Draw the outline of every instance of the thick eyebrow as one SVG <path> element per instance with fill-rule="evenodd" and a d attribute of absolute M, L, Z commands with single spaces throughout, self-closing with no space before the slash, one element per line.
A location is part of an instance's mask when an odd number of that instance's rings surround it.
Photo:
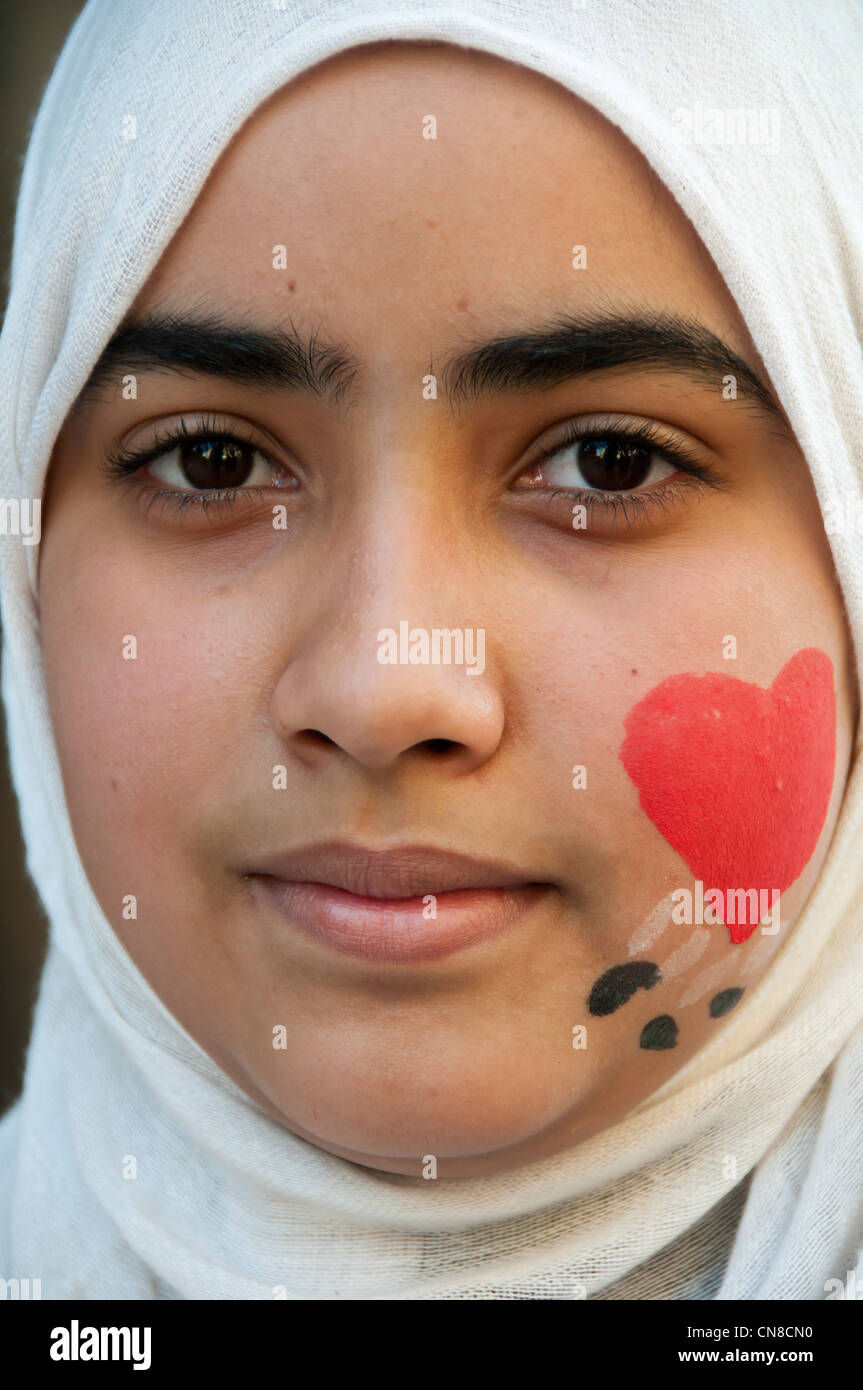
<path fill-rule="evenodd" d="M 105 346 L 79 398 L 85 398 L 105 384 L 141 370 L 167 370 L 194 375 L 202 374 L 265 390 L 283 389 L 311 392 L 337 401 L 362 368 L 362 363 L 344 348 L 320 342 L 313 333 L 305 337 L 294 329 L 278 328 L 266 331 L 238 323 L 231 323 L 215 315 L 188 317 L 179 312 L 153 313 L 124 321 Z"/>
<path fill-rule="evenodd" d="M 732 376 L 738 391 L 789 430 L 787 419 L 768 385 L 736 352 L 699 322 L 658 313 L 650 316 L 596 316 L 592 318 L 560 318 L 549 326 L 483 341 L 446 358 L 438 371 L 445 397 L 454 407 L 487 397 L 548 390 L 570 379 L 626 367 L 657 370 L 681 375 L 713 391 L 722 390 L 724 377 Z M 310 392 L 338 403 L 356 382 L 365 365 L 345 346 L 282 327 L 266 330 L 216 317 L 154 313 L 123 323 L 104 348 L 80 397 L 84 398 L 107 382 L 139 370 L 166 370 L 206 375 L 266 390 L 282 389 Z"/>
<path fill-rule="evenodd" d="M 453 403 L 477 399 L 483 395 L 548 389 L 568 379 L 624 367 L 650 369 L 684 376 L 699 386 L 721 392 L 726 376 L 734 377 L 734 400 L 738 391 L 791 432 L 785 413 L 767 383 L 728 345 L 700 323 L 670 314 L 631 317 L 611 316 L 575 319 L 563 318 L 547 329 L 504 337 L 473 347 L 447 360 L 443 372 L 446 394 Z"/>

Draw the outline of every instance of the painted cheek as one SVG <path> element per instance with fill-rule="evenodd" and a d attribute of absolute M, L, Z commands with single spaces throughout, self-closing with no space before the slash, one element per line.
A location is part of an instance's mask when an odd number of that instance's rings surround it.
<path fill-rule="evenodd" d="M 673 675 L 660 683 L 628 713 L 620 756 L 646 814 L 707 889 L 784 891 L 801 873 L 815 849 L 827 813 L 834 777 L 836 742 L 836 713 L 832 662 L 823 651 L 809 647 L 792 656 L 768 689 L 719 673 Z M 727 926 L 733 943 L 745 942 L 758 925 L 747 921 Z"/>

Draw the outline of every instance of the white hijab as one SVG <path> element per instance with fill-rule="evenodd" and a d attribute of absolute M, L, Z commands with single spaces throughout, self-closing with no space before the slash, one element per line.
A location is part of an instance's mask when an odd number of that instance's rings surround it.
<path fill-rule="evenodd" d="M 502 1176 L 435 1181 L 379 1173 L 330 1155 L 289 1133 L 248 1099 L 170 1016 L 118 943 L 90 888 L 73 841 L 46 700 L 40 649 L 35 546 L 2 538 L 3 696 L 29 865 L 52 926 L 21 1099 L 0 1126 L 0 1277 L 41 1278 L 43 1298 L 637 1298 L 818 1299 L 861 1260 L 863 1117 L 863 776 L 856 756 L 831 852 L 794 934 L 739 1012 L 674 1078 L 616 1126 L 574 1149 Z M 91 0 L 74 26 L 45 93 L 29 147 L 18 204 L 10 301 L 0 344 L 0 486 L 4 498 L 39 498 L 55 437 L 97 357 L 181 223 L 224 145 L 268 94 L 323 57 L 379 38 L 430 38 L 483 49 L 545 73 L 599 109 L 639 147 L 695 225 L 738 304 L 810 464 L 823 513 L 863 494 L 862 232 L 863 17 L 852 0 L 655 0 L 650 6 L 610 0 L 289 0 L 149 0 L 143 5 Z M 863 539 L 830 536 L 856 648 L 863 651 Z M 136 138 L 123 138 L 126 117 L 135 116 Z"/>

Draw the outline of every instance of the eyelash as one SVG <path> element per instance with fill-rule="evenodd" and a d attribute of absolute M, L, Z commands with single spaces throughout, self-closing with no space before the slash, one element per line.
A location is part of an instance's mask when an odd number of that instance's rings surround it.
<path fill-rule="evenodd" d="M 584 440 L 602 437 L 615 438 L 653 449 L 686 476 L 683 480 L 668 479 L 657 488 L 641 492 L 636 489 L 618 492 L 575 488 L 535 489 L 546 494 L 549 506 L 562 496 L 585 506 L 589 514 L 598 508 L 615 518 L 619 513 L 630 524 L 628 508 L 643 516 L 654 506 L 666 511 L 674 503 L 682 488 L 693 484 L 719 488 L 723 483 L 717 472 L 679 443 L 669 443 L 661 428 L 652 423 L 635 425 L 624 418 L 609 417 L 597 425 L 574 421 L 568 424 L 562 438 L 541 453 L 539 463 L 556 456 L 567 448 Z M 113 481 L 131 482 L 139 471 L 179 445 L 201 441 L 242 444 L 252 447 L 271 462 L 266 452 L 257 446 L 251 433 L 244 435 L 240 429 L 224 430 L 213 417 L 202 417 L 193 428 L 182 424 L 169 427 L 145 449 L 108 451 L 102 468 Z M 241 487 L 183 492 L 174 488 L 147 487 L 151 505 L 157 501 L 166 503 L 180 513 L 193 506 L 206 516 L 211 508 L 221 511 L 236 504 L 240 496 L 257 500 L 265 490 L 258 487 Z"/>
<path fill-rule="evenodd" d="M 244 433 L 238 426 L 226 431 L 214 417 L 204 416 L 192 427 L 181 424 L 169 427 L 155 437 L 152 443 L 142 450 L 117 449 L 106 454 L 102 470 L 115 482 L 133 482 L 135 474 L 179 445 L 205 440 L 209 442 L 243 444 L 252 447 L 270 462 L 269 455 L 256 444 L 252 432 Z M 179 514 L 191 507 L 199 508 L 205 517 L 212 507 L 219 511 L 235 505 L 240 496 L 253 499 L 259 498 L 265 490 L 257 487 L 240 487 L 225 489 L 202 489 L 197 491 L 183 492 L 173 488 L 146 487 L 146 491 L 150 497 L 147 510 L 155 502 L 162 502 L 174 507 Z"/>
<path fill-rule="evenodd" d="M 636 425 L 624 418 L 610 416 L 590 425 L 577 421 L 569 421 L 561 439 L 540 454 L 539 464 L 581 441 L 603 437 L 619 439 L 653 449 L 685 476 L 680 480 L 668 479 L 658 487 L 646 491 L 610 492 L 572 488 L 554 489 L 548 492 L 548 506 L 552 505 L 557 498 L 564 497 L 585 506 L 588 515 L 598 508 L 613 519 L 620 513 L 628 525 L 631 521 L 628 508 L 638 515 L 645 516 L 654 508 L 666 511 L 687 487 L 701 484 L 716 489 L 723 487 L 723 481 L 716 469 L 700 459 L 683 444 L 669 442 L 662 428 L 652 422 Z"/>

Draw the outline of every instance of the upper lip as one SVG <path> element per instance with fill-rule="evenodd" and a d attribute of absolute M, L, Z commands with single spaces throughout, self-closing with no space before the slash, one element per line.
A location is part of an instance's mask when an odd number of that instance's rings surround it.
<path fill-rule="evenodd" d="M 395 899 L 472 888 L 522 887 L 540 881 L 499 861 L 478 858 L 419 844 L 376 851 L 342 842 L 327 842 L 276 855 L 260 861 L 249 872 L 256 875 L 268 875 L 290 882 L 312 882 L 328 885 L 361 896 Z"/>

